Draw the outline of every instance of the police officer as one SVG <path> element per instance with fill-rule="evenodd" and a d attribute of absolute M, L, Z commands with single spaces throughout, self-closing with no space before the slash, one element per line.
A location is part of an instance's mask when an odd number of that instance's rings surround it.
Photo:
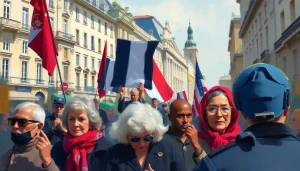
<path fill-rule="evenodd" d="M 242 114 L 249 126 L 245 131 L 237 136 L 235 142 L 223 148 L 217 149 L 203 159 L 198 163 L 194 169 L 196 171 L 204 171 L 208 170 L 219 171 L 283 171 L 300 171 L 299 157 L 300 153 L 300 140 L 296 138 L 294 132 L 284 123 L 288 115 L 291 103 L 291 86 L 288 79 L 281 70 L 271 65 L 259 63 L 251 66 L 245 69 L 239 74 L 234 83 L 233 88 L 234 102 L 236 107 Z"/>

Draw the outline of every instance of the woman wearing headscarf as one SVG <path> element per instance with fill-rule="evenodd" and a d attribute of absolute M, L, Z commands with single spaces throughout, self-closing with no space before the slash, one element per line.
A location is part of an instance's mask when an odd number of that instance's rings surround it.
<path fill-rule="evenodd" d="M 232 92 L 228 88 L 220 86 L 215 86 L 210 89 L 202 98 L 200 104 L 200 127 L 198 135 L 201 141 L 200 143 L 205 152 L 208 153 L 213 150 L 221 146 L 225 146 L 230 143 L 235 141 L 236 136 L 241 132 L 240 127 L 238 124 L 239 113 L 235 108 L 232 96 Z"/>
<path fill-rule="evenodd" d="M 61 171 L 80 171 L 87 170 L 92 171 L 99 170 L 99 166 L 105 154 L 112 144 L 104 138 L 104 134 L 99 131 L 102 122 L 98 112 L 95 107 L 94 102 L 88 96 L 84 95 L 76 95 L 65 105 L 65 109 L 61 117 L 62 123 L 65 128 L 69 131 L 64 135 L 63 141 L 57 142 L 53 147 L 51 151 L 51 155 L 57 165 Z"/>
<path fill-rule="evenodd" d="M 183 158 L 172 144 L 161 139 L 163 135 L 169 127 L 165 127 L 160 113 L 148 104 L 143 104 L 138 102 L 134 102 L 126 108 L 117 121 L 113 123 L 110 131 L 112 138 L 115 138 L 119 143 L 115 145 L 108 151 L 102 164 L 101 169 L 107 171 L 186 171 L 185 162 L 184 164 Z"/>

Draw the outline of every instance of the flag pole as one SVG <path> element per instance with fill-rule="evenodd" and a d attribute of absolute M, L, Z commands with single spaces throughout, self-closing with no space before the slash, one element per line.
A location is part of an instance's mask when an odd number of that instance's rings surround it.
<path fill-rule="evenodd" d="M 105 93 L 105 97 L 104 95 L 105 99 L 105 109 L 106 107 L 107 100 L 106 97 L 107 96 L 106 89 L 106 83 L 105 81 L 104 87 Z M 107 57 L 107 38 L 105 42 L 106 50 L 106 59 Z M 106 67 L 108 66 L 105 66 L 104 75 L 105 73 L 105 79 L 107 75 Z M 105 62 L 105 64 L 106 64 L 106 63 Z M 105 112 L 106 114 L 106 111 Z"/>
<path fill-rule="evenodd" d="M 64 88 L 62 79 L 61 74 L 59 63 L 56 55 L 55 56 L 56 62 L 59 75 L 61 85 L 61 89 L 63 93 L 64 100 L 66 103 L 66 98 Z M 46 11 L 47 13 L 48 23 L 50 27 L 51 31 L 51 35 L 53 42 L 55 42 L 54 39 L 55 41 L 52 28 L 50 21 L 50 16 L 48 10 L 46 3 L 46 2 L 47 1 L 43 0 L 44 8 L 47 9 Z M 54 49 L 53 49 L 54 51 L 56 50 Z M 56 43 L 55 46 L 56 48 Z M 54 53 L 56 54 L 56 52 Z"/>

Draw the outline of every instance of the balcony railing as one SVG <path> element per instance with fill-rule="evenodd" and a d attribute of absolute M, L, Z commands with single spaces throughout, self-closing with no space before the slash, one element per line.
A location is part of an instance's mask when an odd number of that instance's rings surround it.
<path fill-rule="evenodd" d="M 36 84 L 44 84 L 44 80 L 40 79 L 37 79 L 36 82 Z"/>
<path fill-rule="evenodd" d="M 300 16 L 283 32 L 281 37 L 275 42 L 274 46 L 275 50 L 279 48 L 283 43 L 285 41 L 297 31 L 297 30 L 300 31 Z"/>
<path fill-rule="evenodd" d="M 260 56 L 261 60 L 262 61 L 263 61 L 270 56 L 269 49 L 267 49 L 263 51 Z"/>
<path fill-rule="evenodd" d="M 77 42 L 74 40 L 74 36 L 65 32 L 59 31 L 57 31 L 56 34 L 56 38 L 59 39 L 66 41 L 70 43 L 74 44 Z"/>
<path fill-rule="evenodd" d="M 29 31 L 31 26 L 23 23 L 21 25 L 23 26 L 21 27 L 24 31 L 25 30 Z"/>
<path fill-rule="evenodd" d="M 1 79 L 7 82 L 10 82 L 11 80 L 12 79 L 8 76 L 3 76 L 2 74 Z"/>
<path fill-rule="evenodd" d="M 18 31 L 21 27 L 21 23 L 18 21 L 13 20 L 8 18 L 2 17 L 0 17 L 0 25 L 2 25 L 2 29 L 5 29 L 14 31 Z"/>

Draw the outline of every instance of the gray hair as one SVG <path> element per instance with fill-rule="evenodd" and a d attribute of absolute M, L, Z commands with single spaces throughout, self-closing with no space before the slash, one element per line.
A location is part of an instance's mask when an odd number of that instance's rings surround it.
<path fill-rule="evenodd" d="M 130 134 L 140 134 L 146 131 L 149 133 L 153 133 L 154 135 L 154 142 L 160 141 L 161 140 L 163 135 L 168 129 L 169 128 L 164 126 L 162 117 L 158 110 L 155 109 L 148 104 L 143 104 L 138 102 L 134 102 L 128 106 L 120 116 L 117 121 L 113 123 L 111 127 L 110 132 L 111 137 L 117 140 L 122 143 L 126 144 L 129 143 L 128 136 Z"/>
<path fill-rule="evenodd" d="M 25 102 L 18 104 L 15 109 L 14 112 L 14 113 L 19 110 L 22 109 L 29 107 L 33 107 L 32 113 L 33 117 L 33 120 L 38 121 L 41 123 L 44 123 L 46 115 L 44 109 L 42 108 L 37 104 L 30 102 Z"/>
<path fill-rule="evenodd" d="M 72 98 L 65 106 L 65 108 L 63 114 L 61 115 L 61 119 L 64 127 L 67 128 L 68 128 L 68 115 L 70 111 L 84 111 L 86 112 L 88 116 L 91 129 L 98 129 L 100 128 L 102 124 L 102 120 L 99 115 L 99 112 L 97 111 L 93 100 L 91 99 L 86 95 L 77 95 L 73 97 Z"/>
<path fill-rule="evenodd" d="M 223 95 L 227 97 L 228 97 L 226 93 L 223 91 L 219 89 L 218 89 L 216 90 L 215 90 L 209 93 L 208 96 L 208 102 L 213 98 L 219 95 Z"/>
<path fill-rule="evenodd" d="M 130 92 L 131 93 L 135 92 L 139 93 L 138 89 L 137 88 L 133 88 Z"/>

